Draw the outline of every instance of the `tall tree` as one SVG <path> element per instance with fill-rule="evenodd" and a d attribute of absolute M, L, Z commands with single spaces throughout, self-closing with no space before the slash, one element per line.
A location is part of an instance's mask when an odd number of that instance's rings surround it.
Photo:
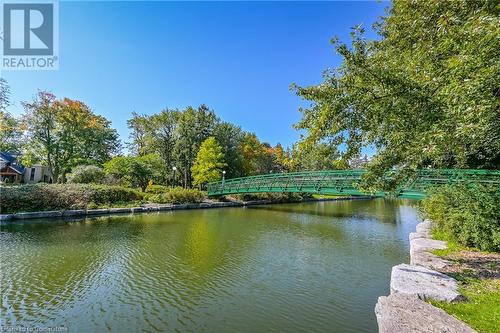
<path fill-rule="evenodd" d="M 5 151 L 18 154 L 21 150 L 22 124 L 18 120 L 7 111 L 7 109 L 10 105 L 10 89 L 6 80 L 0 77 L 0 151 Z"/>
<path fill-rule="evenodd" d="M 224 155 L 221 148 L 218 144 L 214 137 L 208 137 L 201 145 L 194 163 L 191 169 L 193 178 L 193 184 L 201 188 L 205 184 L 212 181 L 220 180 L 223 169 L 226 165 L 224 161 Z"/>
<path fill-rule="evenodd" d="M 175 144 L 178 138 L 177 129 L 180 112 L 177 110 L 164 109 L 163 111 L 150 117 L 151 131 L 150 135 L 151 137 L 151 151 L 157 152 L 163 161 L 163 169 L 165 180 L 169 179 L 175 162 L 175 156 L 174 154 Z"/>
<path fill-rule="evenodd" d="M 206 107 L 205 105 L 202 105 L 197 109 L 190 107 L 183 111 L 179 117 L 178 124 L 178 139 L 175 146 L 175 153 L 177 156 L 178 166 L 183 174 L 184 187 L 190 187 L 192 182 L 191 170 L 201 143 L 210 136 L 218 120 L 214 112 Z"/>
<path fill-rule="evenodd" d="M 344 160 L 360 153 L 362 146 L 374 145 L 378 152 L 368 165 L 370 173 L 366 179 L 368 185 L 384 188 L 383 173 L 395 167 L 401 176 L 423 167 L 498 168 L 500 164 L 500 118 L 498 77 L 500 77 L 500 49 L 498 4 L 493 1 L 461 1 L 394 1 L 385 17 L 374 26 L 380 38 L 376 40 L 367 40 L 361 27 L 354 28 L 351 46 L 334 40 L 335 49 L 344 60 L 338 68 L 325 72 L 323 84 L 304 88 L 293 86 L 298 95 L 313 102 L 312 107 L 301 110 L 302 118 L 296 128 L 308 131 L 302 145 L 310 147 L 324 139 L 329 139 L 337 145 L 345 147 Z"/>
<path fill-rule="evenodd" d="M 246 132 L 241 144 L 241 150 L 243 158 L 243 169 L 245 175 L 254 175 L 260 173 L 260 165 L 259 161 L 262 154 L 262 147 L 260 142 L 255 134 Z"/>
<path fill-rule="evenodd" d="M 118 133 L 110 127 L 110 123 L 106 118 L 94 114 L 84 103 L 66 98 L 62 100 L 57 100 L 54 95 L 46 92 L 39 92 L 36 99 L 31 102 L 24 102 L 25 112 L 24 121 L 27 127 L 27 133 L 30 140 L 28 146 L 31 154 L 35 155 L 38 159 L 47 164 L 54 178 L 59 181 L 64 182 L 66 173 L 70 171 L 73 166 L 84 164 L 101 164 L 110 158 L 119 148 Z"/>
<path fill-rule="evenodd" d="M 2 112 L 6 112 L 8 107 L 10 106 L 10 88 L 6 80 L 5 79 L 0 77 L 0 111 Z"/>
<path fill-rule="evenodd" d="M 227 164 L 226 171 L 227 171 L 226 176 L 229 178 L 240 177 L 244 175 L 243 164 L 243 156 L 241 150 L 241 146 L 245 133 L 240 127 L 227 122 L 221 122 L 215 127 L 213 135 L 222 148 L 223 153 Z"/>
<path fill-rule="evenodd" d="M 135 112 L 132 113 L 132 118 L 127 121 L 128 126 L 131 131 L 129 137 L 132 140 L 128 144 L 130 151 L 138 155 L 144 155 L 148 153 L 148 149 L 151 142 L 149 134 L 150 132 L 150 117 L 146 115 L 142 115 Z"/>

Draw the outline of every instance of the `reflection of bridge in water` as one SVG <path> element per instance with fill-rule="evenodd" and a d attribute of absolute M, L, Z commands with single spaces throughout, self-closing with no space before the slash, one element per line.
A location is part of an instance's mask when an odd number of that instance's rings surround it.
<path fill-rule="evenodd" d="M 260 193 L 272 192 L 285 193 L 311 193 L 331 195 L 344 195 L 361 196 L 369 194 L 359 189 L 361 178 L 367 171 L 361 170 L 329 170 L 325 171 L 317 171 L 269 174 L 230 179 L 207 184 L 208 196 L 217 196 L 231 194 Z M 447 184 L 462 182 L 500 185 L 500 171 L 492 170 L 448 169 L 423 169 L 418 172 L 395 191 L 394 195 L 405 198 L 414 198 L 419 199 L 424 197 L 430 188 Z M 386 192 L 376 192 L 376 196 L 385 196 Z"/>

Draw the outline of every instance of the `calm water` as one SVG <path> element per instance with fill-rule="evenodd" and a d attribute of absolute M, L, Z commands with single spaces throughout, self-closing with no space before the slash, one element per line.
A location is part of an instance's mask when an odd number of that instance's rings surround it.
<path fill-rule="evenodd" d="M 183 211 L 127 216 L 93 218 L 71 222 L 34 222 L 3 227 L 0 235 L 1 249 L 1 324 L 5 326 L 44 327 L 64 326 L 71 332 L 351 332 L 373 332 L 377 330 L 374 308 L 378 296 L 388 294 L 391 266 L 408 260 L 408 235 L 419 221 L 416 212 L 406 201 L 351 201 L 274 205 L 251 208 L 235 208 Z"/>

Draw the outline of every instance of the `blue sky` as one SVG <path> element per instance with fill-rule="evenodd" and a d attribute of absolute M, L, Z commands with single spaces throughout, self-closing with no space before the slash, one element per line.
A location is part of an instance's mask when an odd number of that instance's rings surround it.
<path fill-rule="evenodd" d="M 244 129 L 255 133 L 265 142 L 291 145 L 300 135 L 291 126 L 300 119 L 299 106 L 306 105 L 288 89 L 290 84 L 309 85 L 320 83 L 322 72 L 327 68 L 337 66 L 340 60 L 328 42 L 334 35 L 347 42 L 351 26 L 362 23 L 368 28 L 383 12 L 388 3 L 351 1 L 347 2 L 90 2 L 60 2 L 59 7 L 59 71 L 5 71 L 1 73 L 11 86 L 13 106 L 9 110 L 17 115 L 22 113 L 21 101 L 31 100 L 39 89 L 51 91 L 58 97 L 67 97 L 83 101 L 97 113 L 109 118 L 124 142 L 128 139 L 127 121 L 133 112 L 152 114 L 166 107 L 178 108 L 205 103 L 224 120 L 240 125 Z"/>

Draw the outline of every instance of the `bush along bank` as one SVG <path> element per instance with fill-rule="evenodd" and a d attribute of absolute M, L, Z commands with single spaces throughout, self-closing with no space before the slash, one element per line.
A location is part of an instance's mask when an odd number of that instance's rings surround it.
<path fill-rule="evenodd" d="M 431 192 L 429 196 L 422 201 L 421 207 L 424 215 L 433 221 L 434 232 L 438 233 L 450 240 L 462 246 L 476 248 L 483 251 L 500 252 L 500 188 L 497 186 L 488 186 L 473 184 L 467 185 L 465 184 L 441 186 Z"/>
<path fill-rule="evenodd" d="M 8 186 L 0 188 L 0 210 L 2 214 L 20 212 L 60 210 L 89 209 L 120 204 L 124 205 L 128 203 L 136 204 L 142 202 L 144 198 L 144 194 L 133 189 L 116 186 L 112 186 L 91 184 L 50 184 L 41 183 L 37 184 L 32 184 L 16 186 Z"/>

